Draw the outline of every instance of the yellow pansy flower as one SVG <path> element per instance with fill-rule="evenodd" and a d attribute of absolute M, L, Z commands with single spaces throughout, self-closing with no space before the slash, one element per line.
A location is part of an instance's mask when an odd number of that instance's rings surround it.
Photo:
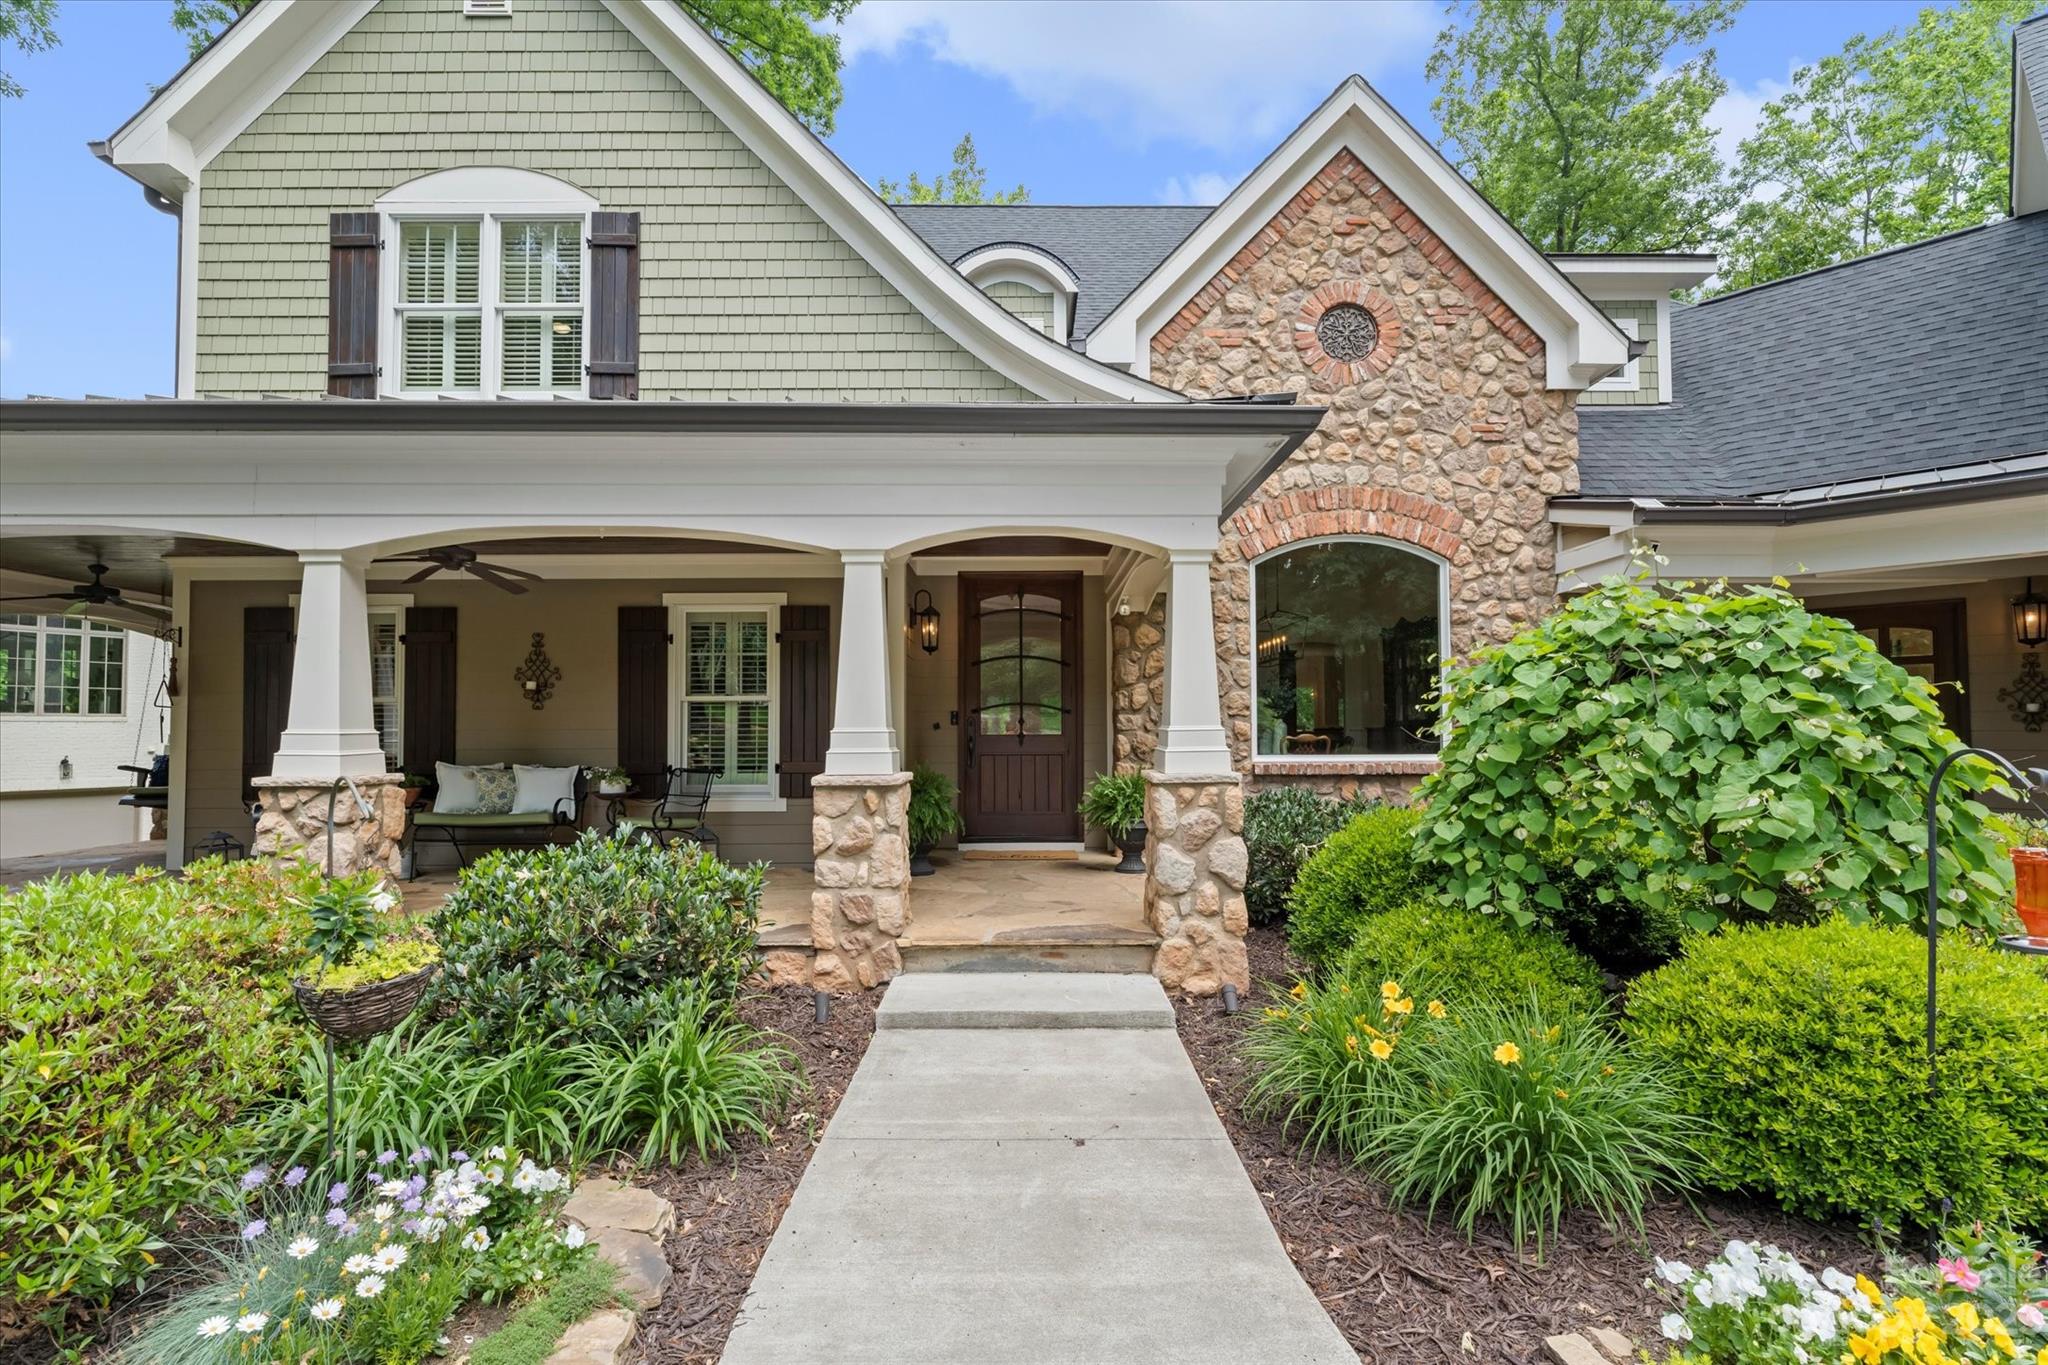
<path fill-rule="evenodd" d="M 1384 1061 L 1390 1057 L 1393 1049 L 1392 1044 L 1382 1038 L 1373 1040 L 1369 1049 L 1372 1055 L 1379 1060 Z"/>
<path fill-rule="evenodd" d="M 1511 1065 L 1519 1063 L 1522 1057 L 1521 1049 L 1514 1042 L 1503 1042 L 1494 1049 L 1492 1055 L 1495 1061 L 1503 1065 Z"/>
<path fill-rule="evenodd" d="M 1855 1289 L 1865 1300 L 1870 1307 L 1874 1308 L 1882 1306 L 1882 1295 L 1877 1285 L 1866 1276 L 1859 1273 L 1855 1278 Z"/>
<path fill-rule="evenodd" d="M 1966 1336 L 1975 1336 L 1981 1325 L 1981 1316 L 1975 1304 L 1966 1301 L 1947 1306 L 1946 1311 L 1955 1322 L 1959 1330 Z"/>

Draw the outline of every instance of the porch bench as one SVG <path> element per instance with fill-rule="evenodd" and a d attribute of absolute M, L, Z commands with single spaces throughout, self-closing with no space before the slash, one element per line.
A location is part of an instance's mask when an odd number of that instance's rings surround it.
<path fill-rule="evenodd" d="M 466 868 L 468 850 L 479 847 L 505 847 L 573 840 L 581 827 L 580 817 L 588 790 L 581 770 L 574 779 L 572 795 L 556 800 L 548 810 L 499 812 L 444 812 L 429 808 L 415 810 L 411 815 L 412 844 L 416 851 L 421 834 L 440 837 L 456 852 L 459 867 Z M 416 878 L 419 866 L 415 856 L 414 873 Z"/>

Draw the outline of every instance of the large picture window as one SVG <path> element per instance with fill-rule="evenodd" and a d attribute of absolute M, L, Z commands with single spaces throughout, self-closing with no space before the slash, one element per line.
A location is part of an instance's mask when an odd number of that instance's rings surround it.
<path fill-rule="evenodd" d="M 682 764 L 717 772 L 716 789 L 724 795 L 771 795 L 775 757 L 774 645 L 768 607 L 747 605 L 683 607 L 678 631 Z"/>
<path fill-rule="evenodd" d="M 0 616 L 0 714 L 63 716 L 119 716 L 125 712 L 125 631 L 118 627 L 61 615 L 41 616 L 9 612 Z"/>
<path fill-rule="evenodd" d="M 1440 561 L 1390 543 L 1370 540 L 1328 540 L 1291 545 L 1258 560 L 1253 569 L 1256 756 L 1293 759 L 1431 754 L 1438 750 L 1433 698 L 1445 642 L 1445 570 Z"/>

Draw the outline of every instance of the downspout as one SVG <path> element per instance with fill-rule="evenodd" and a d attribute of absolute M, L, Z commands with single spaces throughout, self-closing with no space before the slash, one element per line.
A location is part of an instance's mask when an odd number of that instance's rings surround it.
<path fill-rule="evenodd" d="M 173 393 L 177 392 L 178 376 L 182 375 L 182 323 L 186 301 L 184 297 L 184 244 L 185 226 L 181 204 L 170 199 L 152 186 L 145 184 L 142 188 L 143 198 L 149 206 L 174 218 L 178 224 L 174 260 L 175 289 L 174 302 L 174 336 Z"/>

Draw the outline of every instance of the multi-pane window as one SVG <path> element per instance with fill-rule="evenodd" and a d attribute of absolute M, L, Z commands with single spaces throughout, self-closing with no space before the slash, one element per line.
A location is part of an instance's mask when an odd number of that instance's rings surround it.
<path fill-rule="evenodd" d="M 0 714 L 81 715 L 117 716 L 125 711 L 125 630 L 66 616 L 38 616 L 14 613 L 0 615 Z"/>
<path fill-rule="evenodd" d="M 768 789 L 772 771 L 771 742 L 772 712 L 769 617 L 765 609 L 703 610 L 692 608 L 684 611 L 682 725 L 684 766 L 714 770 L 721 789 Z"/>
<path fill-rule="evenodd" d="M 389 771 L 401 769 L 403 750 L 403 718 L 402 613 L 396 610 L 373 610 L 369 614 L 373 718 Z"/>
<path fill-rule="evenodd" d="M 397 322 L 401 390 L 418 393 L 493 394 L 581 393 L 584 383 L 584 280 L 582 219 L 488 217 L 410 220 L 400 223 Z"/>

